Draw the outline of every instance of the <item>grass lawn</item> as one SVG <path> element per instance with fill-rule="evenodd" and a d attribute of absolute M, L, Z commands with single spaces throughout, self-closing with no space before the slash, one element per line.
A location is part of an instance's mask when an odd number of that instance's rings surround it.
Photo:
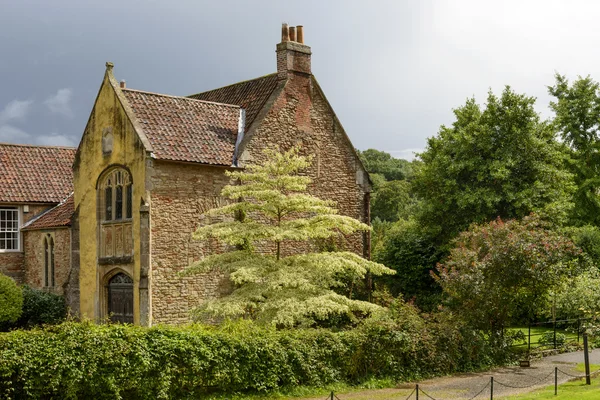
<path fill-rule="evenodd" d="M 558 396 L 554 396 L 554 385 L 536 391 L 521 395 L 505 397 L 502 397 L 503 400 L 528 400 L 549 399 L 572 400 L 596 400 L 600 398 L 600 378 L 594 378 L 589 386 L 585 384 L 585 379 L 568 382 L 558 386 Z"/>
<path fill-rule="evenodd" d="M 521 395 L 505 397 L 499 398 L 502 400 L 522 400 L 539 399 L 582 400 L 587 400 L 600 399 L 600 377 L 598 378 L 592 378 L 591 383 L 589 386 L 585 384 L 585 379 L 581 379 L 565 383 L 559 386 L 557 396 L 554 395 L 554 386 L 552 385 L 542 389 Z M 590 373 L 600 370 L 600 365 L 594 364 L 590 364 Z M 577 370 L 583 374 L 585 373 L 585 367 L 583 363 L 577 364 Z"/>
<path fill-rule="evenodd" d="M 539 340 L 545 332 L 553 332 L 552 327 L 544 327 L 536 326 L 531 328 L 531 348 L 540 347 Z M 520 331 L 524 333 L 525 339 L 518 344 L 519 342 L 515 342 L 515 347 L 518 349 L 527 349 L 528 333 L 528 327 L 519 327 L 511 329 L 511 331 Z M 567 342 L 577 342 L 577 332 L 569 332 L 563 329 L 557 329 L 557 334 L 560 333 L 565 334 Z M 580 338 L 581 343 L 582 339 Z"/>

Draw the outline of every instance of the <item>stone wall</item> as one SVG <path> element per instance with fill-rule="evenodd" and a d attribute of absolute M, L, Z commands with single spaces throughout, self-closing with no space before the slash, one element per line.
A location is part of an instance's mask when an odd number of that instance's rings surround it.
<path fill-rule="evenodd" d="M 14 279 L 19 283 L 23 283 L 25 279 L 24 264 L 24 255 L 23 251 L 19 251 L 17 252 L 0 252 L 0 273 L 7 275 Z M 31 204 L 27 213 L 23 212 L 21 213 L 23 221 L 21 222 L 24 224 L 28 222 L 48 209 L 53 205 L 47 205 Z M 21 237 L 21 250 L 24 249 L 23 234 Z M 23 205 L 19 205 L 22 209 Z"/>
<path fill-rule="evenodd" d="M 220 296 L 230 291 L 230 285 L 224 275 L 212 273 L 180 278 L 177 274 L 194 261 L 210 254 L 221 252 L 225 249 L 211 241 L 197 241 L 192 239 L 192 234 L 199 225 L 210 221 L 200 219 L 203 213 L 225 203 L 219 195 L 222 188 L 230 181 L 224 173 L 226 168 L 205 166 L 194 164 L 175 163 L 155 161 L 150 174 L 152 190 L 151 195 L 150 223 L 151 229 L 151 261 L 150 284 L 152 307 L 152 323 L 184 323 L 190 320 L 190 310 L 203 300 Z"/>
<path fill-rule="evenodd" d="M 295 145 L 300 145 L 302 153 L 313 157 L 313 163 L 307 173 L 313 180 L 308 192 L 318 197 L 336 201 L 340 213 L 368 223 L 368 206 L 365 202 L 366 195 L 370 190 L 367 178 L 360 164 L 353 147 L 315 80 L 310 75 L 290 73 L 283 92 L 275 99 L 270 110 L 257 127 L 252 128 L 249 139 L 240 159 L 242 166 L 248 162 L 259 163 L 264 159 L 262 152 L 266 144 L 278 145 L 281 150 L 286 150 Z M 361 232 L 337 239 L 337 249 L 353 251 L 359 254 L 368 256 L 367 239 Z M 283 253 L 307 250 L 304 246 L 294 243 L 283 246 Z"/>
<path fill-rule="evenodd" d="M 23 232 L 24 242 L 24 254 L 25 283 L 36 288 L 44 288 L 57 294 L 63 295 L 65 286 L 67 282 L 70 268 L 71 252 L 71 236 L 69 228 L 59 228 L 55 229 L 27 231 Z M 54 241 L 54 263 L 55 261 L 54 274 L 55 282 L 54 286 L 45 287 L 44 283 L 45 265 L 45 255 L 44 238 L 50 235 Z"/>

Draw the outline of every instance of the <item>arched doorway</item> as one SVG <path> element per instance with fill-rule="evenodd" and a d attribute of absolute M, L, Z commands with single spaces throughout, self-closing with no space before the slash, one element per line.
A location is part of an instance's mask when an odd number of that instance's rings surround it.
<path fill-rule="evenodd" d="M 123 273 L 118 273 L 109 280 L 108 285 L 108 313 L 112 322 L 129 323 L 133 323 L 133 281 L 130 277 Z"/>

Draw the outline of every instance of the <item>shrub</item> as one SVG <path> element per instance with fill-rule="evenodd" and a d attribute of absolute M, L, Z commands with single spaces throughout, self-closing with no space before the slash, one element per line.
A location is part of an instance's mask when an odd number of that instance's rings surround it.
<path fill-rule="evenodd" d="M 544 333 L 543 333 L 541 337 L 539 338 L 538 343 L 543 346 L 554 346 L 554 333 L 553 331 L 549 331 Z M 564 345 L 566 342 L 566 335 L 562 333 L 558 332 L 556 334 L 556 346 L 558 347 Z"/>
<path fill-rule="evenodd" d="M 23 301 L 23 296 L 21 288 L 19 288 L 14 280 L 7 276 L 0 274 L 0 326 L 1 326 L 13 323 L 21 316 Z"/>
<path fill-rule="evenodd" d="M 55 324 L 65 321 L 67 314 L 67 309 L 64 297 L 60 296 L 56 294 L 32 288 L 28 286 L 23 286 L 23 309 L 21 317 L 18 322 L 18 326 L 23 327 L 30 327 L 35 325 L 48 324 Z"/>
<path fill-rule="evenodd" d="M 492 349 L 483 335 L 466 329 L 449 316 L 436 316 L 424 321 L 409 304 L 393 304 L 395 315 L 381 315 L 367 320 L 356 329 L 338 332 L 322 329 L 275 330 L 244 323 L 227 324 L 221 328 L 201 326 L 147 328 L 131 326 L 68 322 L 58 325 L 0 334 L 0 398 L 50 398 L 143 399 L 206 398 L 209 393 L 260 392 L 300 385 L 321 387 L 334 382 L 359 383 L 375 377 L 403 380 L 482 368 L 504 360 L 508 353 Z"/>

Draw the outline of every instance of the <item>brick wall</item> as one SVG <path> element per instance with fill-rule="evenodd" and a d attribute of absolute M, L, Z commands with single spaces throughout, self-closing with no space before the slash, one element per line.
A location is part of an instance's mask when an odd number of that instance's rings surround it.
<path fill-rule="evenodd" d="M 25 278 L 24 267 L 24 252 L 0 252 L 0 272 L 11 277 L 20 283 L 23 283 Z M 52 207 L 49 205 L 34 205 L 29 205 L 29 212 L 26 213 L 22 212 L 23 224 L 24 224 L 48 209 Z M 21 241 L 21 249 L 24 250 L 24 245 Z M 23 241 L 23 235 L 20 240 Z"/>
<path fill-rule="evenodd" d="M 64 292 L 64 287 L 67 282 L 70 266 L 71 255 L 70 240 L 71 237 L 69 228 L 59 228 L 61 229 L 26 231 L 23 233 L 24 239 L 24 259 L 25 283 L 33 287 L 40 288 L 44 288 L 45 260 L 45 256 L 44 237 L 50 234 L 54 240 L 55 282 L 54 286 L 47 289 L 62 295 Z"/>
<path fill-rule="evenodd" d="M 190 320 L 189 310 L 205 299 L 220 296 L 230 291 L 230 284 L 223 275 L 213 273 L 181 278 L 177 274 L 192 262 L 210 254 L 225 250 L 214 242 L 194 241 L 191 236 L 199 224 L 208 222 L 201 220 L 200 215 L 224 202 L 218 195 L 223 187 L 230 180 L 224 175 L 225 169 L 191 164 L 161 162 L 155 161 L 150 176 L 152 189 L 150 217 L 151 231 L 151 281 L 150 285 L 153 323 L 184 323 Z"/>

